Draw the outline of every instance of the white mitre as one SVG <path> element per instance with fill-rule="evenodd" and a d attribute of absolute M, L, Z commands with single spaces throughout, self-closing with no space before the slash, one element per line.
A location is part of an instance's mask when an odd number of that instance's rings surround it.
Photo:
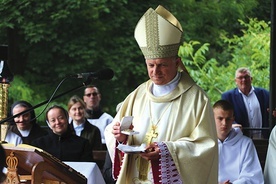
<path fill-rule="evenodd" d="M 163 58 L 170 57 L 178 55 L 178 50 L 180 46 L 181 39 L 183 31 L 181 26 L 179 22 L 170 12 L 160 5 L 154 10 L 150 7 L 146 12 L 141 18 L 137 24 L 135 29 L 134 36 L 143 54 L 146 59 Z"/>

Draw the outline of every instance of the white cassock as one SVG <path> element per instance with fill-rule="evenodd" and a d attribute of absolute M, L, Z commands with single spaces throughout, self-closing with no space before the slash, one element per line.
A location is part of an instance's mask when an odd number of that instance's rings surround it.
<path fill-rule="evenodd" d="M 234 184 L 263 184 L 264 180 L 262 170 L 255 147 L 253 143 L 252 139 L 243 135 L 241 130 L 239 128 L 235 129 L 232 129 L 228 137 L 222 142 L 218 139 L 219 153 L 219 182 L 223 182 L 229 180 Z"/>
<path fill-rule="evenodd" d="M 264 172 L 265 184 L 275 184 L 276 182 L 276 131 L 275 127 L 274 127 L 271 132 L 269 139 L 269 143 L 268 148 L 266 159 Z"/>
<path fill-rule="evenodd" d="M 107 113 L 104 112 L 99 119 L 87 119 L 92 125 L 96 126 L 100 129 L 102 144 L 105 144 L 106 143 L 104 135 L 104 133 L 106 126 L 112 122 L 113 121 L 113 117 Z"/>

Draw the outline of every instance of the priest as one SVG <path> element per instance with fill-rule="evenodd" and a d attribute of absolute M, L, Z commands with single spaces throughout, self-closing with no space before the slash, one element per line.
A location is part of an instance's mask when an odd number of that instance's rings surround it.
<path fill-rule="evenodd" d="M 150 79 L 139 86 L 131 93 L 126 97 L 113 121 L 105 130 L 105 135 L 107 147 L 113 164 L 113 176 L 118 182 L 127 184 L 132 183 L 183 183 L 192 184 L 197 183 L 212 184 L 217 183 L 218 175 L 218 151 L 215 124 L 214 118 L 210 101 L 205 93 L 192 79 L 186 71 L 180 72 L 178 68 L 183 68 L 181 61 L 177 56 L 181 41 L 183 31 L 181 26 L 177 19 L 167 10 L 163 6 L 158 6 L 156 10 L 149 8 L 141 18 L 136 26 L 134 36 L 144 56 L 148 74 Z M 140 134 L 128 135 L 122 133 L 120 127 L 120 122 L 124 116 L 134 116 L 132 124 L 130 127 Z M 141 152 L 123 152 L 116 148 L 120 144 L 135 146 L 146 145 L 146 149 Z"/>

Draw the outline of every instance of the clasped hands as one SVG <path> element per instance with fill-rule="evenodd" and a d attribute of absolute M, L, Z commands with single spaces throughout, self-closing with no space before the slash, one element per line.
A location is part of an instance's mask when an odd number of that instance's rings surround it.
<path fill-rule="evenodd" d="M 159 158 L 159 154 L 160 150 L 157 144 L 153 143 L 151 143 L 146 147 L 145 152 L 141 152 L 140 155 L 143 158 L 147 160 L 158 160 Z M 121 143 L 127 140 L 127 136 L 129 135 L 122 134 L 120 128 L 120 124 L 121 123 L 117 122 L 113 125 L 112 133 L 117 141 Z M 132 124 L 129 128 L 129 129 L 133 129 L 133 125 Z"/>

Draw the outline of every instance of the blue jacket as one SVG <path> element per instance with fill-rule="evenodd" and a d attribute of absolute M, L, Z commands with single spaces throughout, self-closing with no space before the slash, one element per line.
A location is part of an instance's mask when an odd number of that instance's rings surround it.
<path fill-rule="evenodd" d="M 235 121 L 239 124 L 240 124 L 244 127 L 249 127 L 249 120 L 246 108 L 243 99 L 242 95 L 239 93 L 238 88 L 234 88 L 234 89 L 228 91 L 222 94 L 222 99 L 226 100 L 230 102 L 231 102 L 234 107 L 234 111 Z M 254 87 L 254 92 L 256 95 L 258 99 L 260 105 L 262 117 L 262 127 L 269 127 L 269 114 L 267 110 L 268 107 L 269 109 L 269 93 L 266 89 Z M 263 136 L 268 139 L 269 134 L 269 130 L 265 131 L 263 131 Z M 244 134 L 248 136 L 249 132 L 244 130 Z"/>

